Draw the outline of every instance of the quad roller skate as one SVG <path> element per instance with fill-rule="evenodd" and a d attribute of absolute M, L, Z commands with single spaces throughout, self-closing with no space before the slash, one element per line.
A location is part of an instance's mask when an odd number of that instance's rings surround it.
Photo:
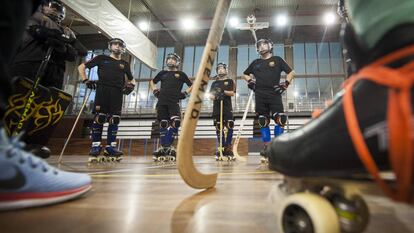
<path fill-rule="evenodd" d="M 112 146 L 106 146 L 104 151 L 105 161 L 106 162 L 118 162 L 122 161 L 123 157 L 122 158 L 123 152 L 117 149 L 116 147 Z"/>

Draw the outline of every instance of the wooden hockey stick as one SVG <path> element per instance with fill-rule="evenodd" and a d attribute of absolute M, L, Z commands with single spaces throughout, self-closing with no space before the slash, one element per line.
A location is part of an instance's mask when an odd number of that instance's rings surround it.
<path fill-rule="evenodd" d="M 250 91 L 249 97 L 247 102 L 245 111 L 244 112 L 243 117 L 240 124 L 237 135 L 235 141 L 233 145 L 233 153 L 237 160 L 243 161 L 243 162 L 247 160 L 246 158 L 240 156 L 238 152 L 238 146 L 241 136 L 244 126 L 250 106 L 252 101 L 254 91 Z"/>
<path fill-rule="evenodd" d="M 216 55 L 224 30 L 226 19 L 229 11 L 231 0 L 219 0 L 217 5 L 212 24 L 207 40 L 199 67 L 193 86 L 191 96 L 188 103 L 184 117 L 182 131 L 178 141 L 177 152 L 177 164 L 179 172 L 184 181 L 191 187 L 199 189 L 205 189 L 214 187 L 217 179 L 217 173 L 211 174 L 201 174 L 195 167 L 192 157 L 193 153 L 194 135 L 196 126 L 199 118 L 201 106 L 214 62 Z"/>
<path fill-rule="evenodd" d="M 220 127 L 219 138 L 220 136 L 219 143 L 219 161 L 223 161 L 223 100 L 220 100 Z"/>
<path fill-rule="evenodd" d="M 89 94 L 85 98 L 83 103 L 72 128 L 67 138 L 60 154 L 58 158 L 58 164 L 60 165 L 62 161 L 63 157 L 63 155 L 68 144 L 70 140 L 78 122 L 81 115 L 88 101 L 90 96 L 93 91 L 94 90 L 90 90 Z"/>

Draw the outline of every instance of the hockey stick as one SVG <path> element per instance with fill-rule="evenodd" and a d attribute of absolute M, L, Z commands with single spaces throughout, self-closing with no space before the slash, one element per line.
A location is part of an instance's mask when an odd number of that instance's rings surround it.
<path fill-rule="evenodd" d="M 26 119 L 31 108 L 31 106 L 34 100 L 38 86 L 39 86 L 42 79 L 45 74 L 47 66 L 48 66 L 51 56 L 54 50 L 52 46 L 49 46 L 49 47 L 44 58 L 43 59 L 37 72 L 34 80 L 33 85 L 30 90 L 30 94 L 28 99 L 24 107 L 23 112 L 20 118 L 16 128 L 12 134 L 13 135 L 17 135 L 23 129 Z"/>
<path fill-rule="evenodd" d="M 247 116 L 247 115 L 249 111 L 250 105 L 252 101 L 254 91 L 250 91 L 249 97 L 246 106 L 246 108 L 244 112 L 243 117 L 240 124 L 237 135 L 235 141 L 233 145 L 233 153 L 236 158 L 237 159 L 241 161 L 246 161 L 247 159 L 240 156 L 238 152 L 238 146 L 242 133 Z"/>
<path fill-rule="evenodd" d="M 223 159 L 223 100 L 220 100 L 220 127 L 219 138 L 220 136 L 219 143 L 219 161 L 222 161 Z"/>
<path fill-rule="evenodd" d="M 93 90 L 91 90 L 87 96 L 84 100 L 84 101 L 79 112 L 72 128 L 67 138 L 60 154 L 58 158 L 58 164 L 60 165 L 63 158 L 63 154 L 69 142 L 76 127 L 78 121 L 86 105 Z"/>
<path fill-rule="evenodd" d="M 227 16 L 229 11 L 231 0 L 219 0 L 217 5 L 212 24 L 207 40 L 199 67 L 193 86 L 191 95 L 186 110 L 183 121 L 183 127 L 178 141 L 177 156 L 177 164 L 179 172 L 184 181 L 190 186 L 194 188 L 201 189 L 211 188 L 215 186 L 217 178 L 217 173 L 211 174 L 202 174 L 196 169 L 192 158 L 193 152 L 194 137 L 195 129 L 197 124 L 204 95 L 209 79 L 216 54 L 222 37 Z"/>

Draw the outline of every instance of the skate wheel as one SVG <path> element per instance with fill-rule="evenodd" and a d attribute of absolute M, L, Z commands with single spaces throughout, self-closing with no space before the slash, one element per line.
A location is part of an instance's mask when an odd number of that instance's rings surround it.
<path fill-rule="evenodd" d="M 167 157 L 161 156 L 159 158 L 158 156 L 158 161 L 161 162 L 165 162 L 166 158 Z"/>
<path fill-rule="evenodd" d="M 339 209 L 341 208 L 336 208 L 340 223 L 342 232 L 350 233 L 354 233 L 363 232 L 366 228 L 369 222 L 369 209 L 366 203 L 360 195 L 356 194 L 350 198 L 349 203 L 350 206 L 345 208 L 350 209 L 350 211 L 345 211 Z"/>
<path fill-rule="evenodd" d="M 334 208 L 329 201 L 322 197 L 311 193 L 298 193 L 287 197 L 282 203 L 278 219 L 279 222 L 280 232 L 287 233 L 302 232 L 325 233 L 340 233 L 339 220 Z"/>

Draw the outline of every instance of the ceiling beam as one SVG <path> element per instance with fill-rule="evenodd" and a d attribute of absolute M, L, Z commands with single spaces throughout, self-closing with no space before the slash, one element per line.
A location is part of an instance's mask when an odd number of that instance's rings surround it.
<path fill-rule="evenodd" d="M 154 17 L 159 23 L 162 27 L 162 30 L 168 31 L 167 32 L 175 42 L 180 42 L 176 35 L 165 25 L 161 19 L 157 16 L 149 5 L 146 0 L 141 0 L 142 3 Z"/>

